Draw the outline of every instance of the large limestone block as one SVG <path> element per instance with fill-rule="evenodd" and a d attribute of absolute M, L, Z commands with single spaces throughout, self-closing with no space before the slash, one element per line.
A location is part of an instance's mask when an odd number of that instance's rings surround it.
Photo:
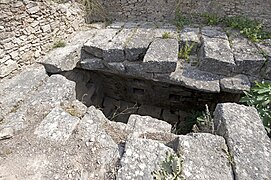
<path fill-rule="evenodd" d="M 35 92 L 39 86 L 43 85 L 43 83 L 47 80 L 48 76 L 43 66 L 41 65 L 36 64 L 28 67 L 16 76 L 10 79 L 6 79 L 5 78 L 3 82 L 1 82 L 0 91 L 0 116 L 4 117 L 6 115 L 14 110 L 20 106 L 26 98 Z"/>
<path fill-rule="evenodd" d="M 170 133 L 171 131 L 171 125 L 164 121 L 153 118 L 149 116 L 143 116 L 137 115 L 131 114 L 133 115 L 130 115 L 127 125 L 135 132 L 141 132 L 139 133 L 150 132 L 161 132 Z"/>
<path fill-rule="evenodd" d="M 208 29 L 204 31 L 204 28 L 202 31 L 202 40 L 203 46 L 202 44 L 200 52 L 199 57 L 200 55 L 199 69 L 213 73 L 225 75 L 229 75 L 233 72 L 235 67 L 235 63 L 232 51 L 230 47 L 230 44 L 227 37 L 225 33 L 220 31 L 216 29 Z"/>
<path fill-rule="evenodd" d="M 205 133 L 198 134 L 192 134 L 184 136 L 179 136 L 174 142 L 176 147 L 176 151 L 180 153 L 183 158 L 183 174 L 186 180 L 197 180 L 208 179 L 213 180 L 217 179 L 230 180 L 234 180 L 231 165 L 228 159 L 227 151 L 227 147 L 225 141 L 223 137 Z"/>
<path fill-rule="evenodd" d="M 45 138 L 52 141 L 57 142 L 64 143 L 68 140 L 76 126 L 79 122 L 80 119 L 77 117 L 75 117 L 70 114 L 66 112 L 61 108 L 60 107 L 56 107 L 45 117 L 41 123 L 36 129 L 34 133 L 35 134 L 40 138 Z"/>
<path fill-rule="evenodd" d="M 157 39 L 152 42 L 145 55 L 143 60 L 143 64 L 147 70 L 144 71 L 148 72 L 163 73 L 171 72 L 175 71 L 177 65 L 179 48 L 178 41 L 174 39 Z"/>
<path fill-rule="evenodd" d="M 226 77 L 221 79 L 220 82 L 221 91 L 233 93 L 238 93 L 242 94 L 245 91 L 249 91 L 251 86 L 250 82 L 247 76 L 241 74 L 231 77 Z"/>
<path fill-rule="evenodd" d="M 152 172 L 160 169 L 160 163 L 165 159 L 167 151 L 173 153 L 173 150 L 163 144 L 153 140 L 143 139 L 138 138 L 131 136 L 130 137 L 126 142 L 125 147 L 125 152 L 121 160 L 121 167 L 118 172 L 117 175 L 117 180 L 123 180 L 132 179 L 137 180 L 135 179 L 148 180 L 153 179 L 153 177 Z"/>
<path fill-rule="evenodd" d="M 89 30 L 91 31 L 79 32 L 78 32 L 76 36 L 72 38 L 70 43 L 69 43 L 64 47 L 51 50 L 46 56 L 39 59 L 38 62 L 44 65 L 47 71 L 51 73 L 56 73 L 64 71 L 69 71 L 75 68 L 78 61 L 80 60 L 81 56 L 81 49 L 86 40 L 91 37 L 96 33 L 96 30 Z"/>
<path fill-rule="evenodd" d="M 267 135 L 261 120 L 256 109 L 252 107 L 248 107 L 243 105 L 239 105 L 234 103 L 226 103 L 224 104 L 218 104 L 214 113 L 214 118 L 215 130 L 217 134 L 223 136 L 226 140 L 233 163 L 233 168 L 235 176 L 235 179 L 240 180 L 244 179 L 249 180 L 256 180 L 271 179 L 271 142 Z"/>
<path fill-rule="evenodd" d="M 54 107 L 59 106 L 61 102 L 67 101 L 71 101 L 76 99 L 75 84 L 74 82 L 68 80 L 64 77 L 60 75 L 52 75 L 47 82 L 38 88 L 32 95 L 25 98 L 24 102 L 21 106 L 17 107 L 9 114 L 4 118 L 3 124 L 0 125 L 0 128 L 7 126 L 12 127 L 15 131 L 20 130 L 26 127 L 31 123 L 39 121 L 45 117 Z"/>
<path fill-rule="evenodd" d="M 266 60 L 259 51 L 254 44 L 253 44 L 246 39 L 242 38 L 233 38 L 232 43 L 233 51 L 235 59 L 236 64 L 237 66 L 235 71 L 238 73 L 240 73 L 255 76 L 257 77 L 260 76 L 260 72 Z"/>

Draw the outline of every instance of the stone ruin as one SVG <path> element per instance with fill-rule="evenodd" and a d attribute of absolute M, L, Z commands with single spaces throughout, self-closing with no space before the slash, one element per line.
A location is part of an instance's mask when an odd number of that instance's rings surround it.
<path fill-rule="evenodd" d="M 32 65 L 24 68 L 19 74 L 1 80 L 0 119 L 0 179 L 116 179 L 120 180 L 133 179 L 153 179 L 152 172 L 158 170 L 167 152 L 180 154 L 183 158 L 182 167 L 182 174 L 187 180 L 206 179 L 221 179 L 230 180 L 239 179 L 254 180 L 271 179 L 271 142 L 265 131 L 260 118 L 255 108 L 243 106 L 236 103 L 244 90 L 248 90 L 255 79 L 271 80 L 270 67 L 271 46 L 263 44 L 254 44 L 238 35 L 229 38 L 222 29 L 212 27 L 186 28 L 179 33 L 173 25 L 163 24 L 158 26 L 151 23 L 122 23 L 118 22 L 102 28 L 79 32 L 70 40 L 66 47 L 53 50 Z M 203 109 L 206 103 L 214 112 L 214 133 L 193 133 L 178 135 L 172 133 L 172 125 L 183 122 L 191 109 Z M 189 62 L 178 58 L 179 47 L 194 44 Z M 267 59 L 260 52 L 260 47 L 269 53 Z M 170 34 L 170 38 L 162 38 L 165 32 Z"/>

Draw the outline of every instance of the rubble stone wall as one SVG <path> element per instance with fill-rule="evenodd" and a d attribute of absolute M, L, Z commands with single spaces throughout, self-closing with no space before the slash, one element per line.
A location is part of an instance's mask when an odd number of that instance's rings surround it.
<path fill-rule="evenodd" d="M 75 3 L 58 4 L 51 1 L 40 1 L 20 0 L 16 1 L 12 0 L 1 0 L 0 3 L 0 77 L 4 77 L 13 70 L 23 65 L 32 63 L 51 48 L 53 43 L 60 40 L 65 40 L 65 38 L 80 28 L 84 21 L 83 13 L 79 6 Z"/>
<path fill-rule="evenodd" d="M 100 0 L 107 12 L 109 12 L 109 17 L 112 17 L 117 20 L 151 20 L 149 21 L 158 20 L 170 20 L 174 19 L 175 14 L 176 10 L 186 14 L 193 13 L 202 13 L 206 12 L 221 15 L 242 15 L 247 17 L 260 19 L 265 21 L 267 26 L 268 24 L 270 28 L 271 16 L 271 4 L 269 0 L 241 0 L 237 1 L 233 0 L 172 0 L 139 0 L 135 1 L 129 0 Z"/>

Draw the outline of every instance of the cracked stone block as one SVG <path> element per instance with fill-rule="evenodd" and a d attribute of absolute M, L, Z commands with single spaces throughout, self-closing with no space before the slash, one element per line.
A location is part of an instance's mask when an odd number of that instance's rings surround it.
<path fill-rule="evenodd" d="M 213 29 L 206 31 L 209 33 L 204 33 L 204 30 L 202 30 L 202 45 L 199 54 L 199 58 L 200 60 L 199 65 L 199 69 L 205 71 L 218 74 L 227 75 L 231 74 L 234 70 L 236 64 L 235 63 L 232 51 L 230 47 L 230 44 L 227 37 L 225 33 L 214 29 Z"/>
<path fill-rule="evenodd" d="M 249 91 L 251 86 L 251 84 L 248 77 L 244 75 L 240 74 L 232 77 L 227 77 L 220 79 L 220 83 L 221 91 L 232 93 L 239 93 L 241 94 L 245 91 Z"/>
<path fill-rule="evenodd" d="M 34 134 L 38 136 L 37 137 L 41 138 L 45 138 L 55 142 L 65 143 L 68 140 L 76 126 L 78 124 L 80 119 L 77 117 L 75 117 L 63 110 L 63 109 L 59 107 L 55 107 L 43 120 L 40 124 L 35 130 Z"/>
<path fill-rule="evenodd" d="M 128 39 L 127 40 L 125 44 L 125 59 L 127 59 L 129 61 L 138 61 L 142 59 L 146 53 L 147 50 L 150 44 L 153 40 L 154 36 L 154 34 L 153 30 L 149 29 L 137 29 L 133 36 Z"/>
<path fill-rule="evenodd" d="M 6 62 L 0 65 L 0 78 L 2 78 L 10 74 L 10 73 L 18 68 L 18 65 L 16 61 L 11 60 L 7 60 Z"/>
<path fill-rule="evenodd" d="M 60 75 L 53 75 L 48 78 L 48 81 L 39 87 L 37 89 L 35 92 L 26 98 L 24 100 L 20 107 L 16 107 L 11 113 L 4 117 L 4 120 L 0 127 L 12 127 L 16 131 L 23 129 L 29 126 L 29 124 L 38 121 L 43 118 L 55 107 L 59 106 L 61 102 L 71 100 L 71 101 L 76 99 L 75 84 L 73 81 L 68 80 L 64 77 Z"/>
<path fill-rule="evenodd" d="M 149 116 L 143 116 L 132 114 L 129 118 L 127 125 L 133 129 L 135 133 L 136 132 L 142 132 L 140 133 L 149 132 L 161 132 L 170 133 L 171 131 L 171 125 L 164 121 L 153 118 Z"/>
<path fill-rule="evenodd" d="M 223 137 L 214 135 L 207 133 L 195 133 L 197 134 L 181 135 L 173 142 L 176 149 L 176 151 L 180 153 L 183 158 L 182 168 L 183 170 L 183 174 L 186 180 L 216 179 L 230 180 L 234 179 L 232 170 L 231 165 L 228 159 L 227 150 L 227 146 Z"/>
<path fill-rule="evenodd" d="M 145 69 L 146 72 L 151 72 L 162 73 L 171 72 L 175 71 L 177 65 L 178 57 L 178 41 L 174 39 L 157 39 L 152 42 L 145 55 L 143 61 L 143 65 Z"/>
<path fill-rule="evenodd" d="M 182 85 L 186 87 L 205 92 L 220 92 L 220 87 L 219 80 L 221 77 L 215 74 L 214 74 L 196 69 L 187 65 L 183 67 L 185 68 L 179 69 L 169 75 L 169 79 L 173 82 L 177 82 L 177 83 Z"/>
<path fill-rule="evenodd" d="M 191 52 L 192 55 L 196 55 L 201 44 L 200 37 L 199 39 L 200 35 L 199 36 L 200 31 L 199 28 L 184 28 L 180 33 L 180 41 L 182 46 L 188 46 L 186 45 L 190 46 L 188 47 L 193 46 Z"/>
<path fill-rule="evenodd" d="M 218 104 L 214 113 L 214 118 L 215 130 L 217 134 L 223 136 L 226 141 L 228 146 L 229 152 L 233 161 L 233 168 L 236 179 L 257 180 L 270 179 L 271 171 L 270 166 L 271 168 L 271 142 L 265 130 L 262 122 L 256 109 L 252 107 L 248 107 L 243 105 L 239 105 L 234 103 L 225 103 L 223 104 Z"/>
<path fill-rule="evenodd" d="M 56 73 L 60 72 L 73 70 L 76 66 L 77 62 L 80 61 L 81 57 L 81 49 L 86 39 L 92 36 L 96 33 L 96 30 L 89 30 L 91 31 L 79 32 L 70 40 L 71 42 L 69 43 L 64 47 L 54 49 L 47 54 L 46 56 L 39 59 L 38 62 L 44 65 L 48 73 Z"/>
<path fill-rule="evenodd" d="M 166 158 L 166 154 L 167 152 L 174 153 L 172 149 L 168 147 L 163 144 L 153 140 L 143 139 L 138 138 L 134 137 L 130 137 L 126 142 L 125 147 L 125 152 L 121 160 L 121 167 L 118 172 L 117 175 L 116 179 L 118 180 L 137 179 L 148 180 L 153 179 L 153 177 L 152 172 L 160 169 L 160 163 Z"/>
<path fill-rule="evenodd" d="M 102 59 L 94 57 L 90 58 L 87 58 L 80 61 L 79 64 L 80 68 L 88 70 L 97 70 L 104 69 L 105 67 L 102 61 Z"/>
<path fill-rule="evenodd" d="M 234 38 L 232 41 L 233 52 L 234 54 L 236 65 L 236 73 L 240 73 L 248 75 L 256 76 L 256 77 L 260 76 L 260 72 L 266 60 L 259 51 L 254 44 L 253 44 L 246 39 L 242 38 Z"/>
<path fill-rule="evenodd" d="M 102 29 L 98 31 L 97 32 L 97 33 L 85 43 L 83 49 L 90 54 L 99 58 L 103 58 L 103 54 L 107 49 L 108 44 L 118 32 L 118 30 L 116 29 Z"/>
<path fill-rule="evenodd" d="M 4 116 L 11 112 L 15 110 L 23 103 L 24 99 L 25 99 L 35 92 L 39 86 L 40 86 L 47 80 L 48 76 L 43 66 L 41 65 L 36 64 L 29 66 L 26 68 L 21 72 L 15 76 L 10 79 L 6 79 L 5 78 L 3 82 L 1 82 L 0 91 L 0 116 Z"/>

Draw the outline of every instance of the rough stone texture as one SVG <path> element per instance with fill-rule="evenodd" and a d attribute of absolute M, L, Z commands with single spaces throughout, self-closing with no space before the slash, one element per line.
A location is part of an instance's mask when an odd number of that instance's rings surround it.
<path fill-rule="evenodd" d="M 38 121 L 43 118 L 47 114 L 55 107 L 65 100 L 75 100 L 76 96 L 75 91 L 75 83 L 68 80 L 60 75 L 52 75 L 45 84 L 40 87 L 30 96 L 24 99 L 24 103 L 20 106 L 16 106 L 15 108 L 11 113 L 4 117 L 3 124 L 0 125 L 0 127 L 12 127 L 15 131 L 20 130 L 28 126 L 32 122 Z"/>
<path fill-rule="evenodd" d="M 178 41 L 174 39 L 157 39 L 152 42 L 145 55 L 143 61 L 145 68 L 147 68 L 146 72 L 151 72 L 164 73 L 171 72 L 175 71 L 177 65 L 178 57 L 178 53 L 179 49 L 178 45 Z"/>
<path fill-rule="evenodd" d="M 187 28 L 189 27 L 185 28 L 180 32 L 180 41 L 182 46 L 188 46 L 186 45 L 190 46 L 193 45 L 193 47 L 191 53 L 193 55 L 197 54 L 199 48 L 201 44 L 200 37 L 200 29 L 198 28 Z"/>
<path fill-rule="evenodd" d="M 225 33 L 216 29 L 212 28 L 206 28 L 202 30 L 202 38 L 203 44 L 200 51 L 200 56 L 199 69 L 202 70 L 218 74 L 227 75 L 229 75 L 234 71 L 235 65 L 233 54 L 227 37 Z"/>
<path fill-rule="evenodd" d="M 126 41 L 125 47 L 125 51 L 126 59 L 129 61 L 137 61 L 143 58 L 146 53 L 147 49 L 152 41 L 153 41 L 154 36 L 154 32 L 150 29 L 144 29 L 138 28 L 135 33 L 131 38 Z"/>
<path fill-rule="evenodd" d="M 0 130 L 0 140 L 8 139 L 13 137 L 13 129 L 11 128 L 4 128 Z"/>
<path fill-rule="evenodd" d="M 179 69 L 174 72 L 170 74 L 170 80 L 175 81 L 176 81 L 186 87 L 203 91 L 208 92 L 220 92 L 220 87 L 219 82 L 220 76 L 207 72 L 201 71 L 192 67 L 188 66 L 184 65 L 186 66 L 182 69 Z"/>
<path fill-rule="evenodd" d="M 216 133 L 224 137 L 226 140 L 229 150 L 234 162 L 233 167 L 235 178 L 236 179 L 258 180 L 265 179 L 270 179 L 271 169 L 270 171 L 271 161 L 270 157 L 271 149 L 271 143 L 264 128 L 261 120 L 256 109 L 252 107 L 249 107 L 232 103 L 226 103 L 224 104 L 218 104 L 214 113 L 214 120 Z"/>
<path fill-rule="evenodd" d="M 79 65 L 82 69 L 91 70 L 95 70 L 104 69 L 105 67 L 103 63 L 102 59 L 94 57 L 93 58 L 89 58 L 81 60 L 79 64 Z"/>
<path fill-rule="evenodd" d="M 114 29 L 102 29 L 98 31 L 93 38 L 89 39 L 84 45 L 84 50 L 92 55 L 93 55 L 99 58 L 103 58 L 103 55 L 104 51 L 107 51 L 107 47 L 109 42 L 112 41 L 113 37 L 117 34 L 118 30 Z"/>
<path fill-rule="evenodd" d="M 147 132 L 161 132 L 170 133 L 171 131 L 171 125 L 161 120 L 156 119 L 149 116 L 141 116 L 132 114 L 129 118 L 127 125 L 133 129 L 135 133 L 136 132 L 144 133 Z"/>
<path fill-rule="evenodd" d="M 10 73 L 18 68 L 18 65 L 16 61 L 11 60 L 7 60 L 6 62 L 0 65 L 0 78 L 2 78 L 10 74 Z"/>
<path fill-rule="evenodd" d="M 36 89 L 43 85 L 44 81 L 46 81 L 48 77 L 44 68 L 42 65 L 35 64 L 30 66 L 26 68 L 20 73 L 16 76 L 10 79 L 4 79 L 2 83 L 1 81 L 0 92 L 0 116 L 4 117 L 4 116 L 13 111 L 17 111 L 15 110 L 23 103 L 25 99 L 35 92 Z"/>
<path fill-rule="evenodd" d="M 71 42 L 66 45 L 67 46 L 61 48 L 57 48 L 51 51 L 44 57 L 38 60 L 38 62 L 44 65 L 46 69 L 47 72 L 52 73 L 58 73 L 64 71 L 69 71 L 75 68 L 77 63 L 80 59 L 81 53 L 81 49 L 83 45 L 88 38 L 92 36 L 96 33 L 96 30 L 88 30 L 90 31 L 79 32 L 70 40 Z"/>
<path fill-rule="evenodd" d="M 218 136 L 206 133 L 200 134 L 190 134 L 186 136 L 179 136 L 175 141 L 176 151 L 180 153 L 184 160 L 182 164 L 183 166 L 183 174 L 186 180 L 214 179 L 233 180 L 233 175 L 231 165 L 228 159 L 227 151 L 227 147 L 223 138 L 223 137 Z"/>
<path fill-rule="evenodd" d="M 166 152 L 170 152 L 173 153 L 173 150 L 163 144 L 156 141 L 146 139 L 142 139 L 131 136 L 126 142 L 125 147 L 125 152 L 121 160 L 121 167 L 118 172 L 116 180 L 138 179 L 146 180 L 149 179 L 153 179 L 153 177 L 151 173 L 156 170 L 160 169 L 159 164 L 164 160 L 166 156 Z"/>
<path fill-rule="evenodd" d="M 250 82 L 247 76 L 243 75 L 235 75 L 237 76 L 230 77 L 226 77 L 220 80 L 220 83 L 221 91 L 233 93 L 243 93 L 245 91 L 249 91 L 251 86 Z"/>
<path fill-rule="evenodd" d="M 0 29 L 0 60 L 1 64 L 0 69 L 0 77 L 5 76 L 17 68 L 17 63 L 19 67 L 31 64 L 37 59 L 44 55 L 52 47 L 53 43 L 62 40 L 68 42 L 67 38 L 74 32 L 81 28 L 84 23 L 82 18 L 83 12 L 79 7 L 77 3 L 72 3 L 70 2 L 62 4 L 51 2 L 26 0 L 28 1 L 17 1 L 7 0 L 7 3 L 0 3 L 0 12 L 1 16 L 0 21 L 1 26 Z M 1 66 L 5 63 L 12 63 L 12 68 L 7 66 L 3 67 Z"/>
<path fill-rule="evenodd" d="M 57 107 L 55 107 L 43 120 L 39 126 L 36 129 L 34 133 L 35 134 L 40 138 L 45 138 L 56 142 L 65 143 L 71 135 L 76 126 L 79 122 L 79 118 L 75 117 L 70 114 L 66 112 L 61 108 Z"/>
<path fill-rule="evenodd" d="M 261 68 L 263 67 L 264 63 L 266 60 L 259 52 L 255 45 L 250 42 L 246 39 L 242 38 L 234 38 L 232 41 L 233 51 L 235 59 L 236 64 L 237 66 L 235 71 L 238 73 L 241 73 L 254 76 L 259 76 L 260 74 Z"/>

